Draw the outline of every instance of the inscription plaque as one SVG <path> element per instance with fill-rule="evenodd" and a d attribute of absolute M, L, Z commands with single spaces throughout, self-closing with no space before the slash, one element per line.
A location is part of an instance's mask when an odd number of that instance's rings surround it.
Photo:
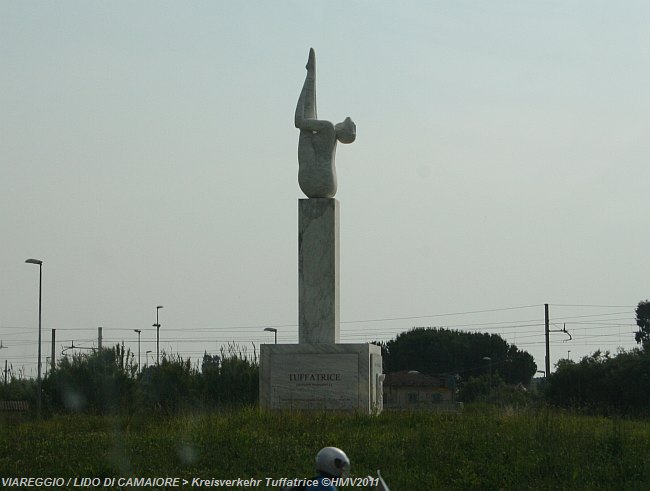
<path fill-rule="evenodd" d="M 279 354 L 271 358 L 271 383 L 272 389 L 271 406 L 275 408 L 312 409 L 355 409 L 359 403 L 359 363 L 357 354 Z"/>

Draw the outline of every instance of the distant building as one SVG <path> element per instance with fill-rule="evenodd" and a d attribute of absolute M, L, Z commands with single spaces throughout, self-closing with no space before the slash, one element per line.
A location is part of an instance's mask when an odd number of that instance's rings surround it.
<path fill-rule="evenodd" d="M 413 370 L 386 374 L 383 385 L 384 409 L 389 410 L 427 409 L 432 410 L 458 410 L 458 405 L 455 399 L 455 383 L 453 377 L 443 377 L 427 375 Z"/>
<path fill-rule="evenodd" d="M 0 401 L 0 422 L 4 423 L 13 422 L 19 422 L 23 420 L 23 416 L 26 415 L 29 410 L 29 403 L 26 401 L 20 400 L 22 401 Z"/>

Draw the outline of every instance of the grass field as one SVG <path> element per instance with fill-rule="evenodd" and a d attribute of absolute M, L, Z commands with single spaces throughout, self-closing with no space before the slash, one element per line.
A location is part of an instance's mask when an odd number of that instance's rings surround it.
<path fill-rule="evenodd" d="M 352 476 L 366 476 L 380 469 L 392 491 L 412 491 L 438 489 L 650 489 L 650 424 L 636 420 L 614 420 L 543 410 L 520 412 L 471 407 L 461 414 L 409 413 L 385 413 L 376 417 L 347 414 L 270 413 L 253 409 L 162 418 L 71 416 L 18 424 L 3 424 L 0 428 L 0 477 L 137 477 L 222 478 L 311 477 L 313 458 L 319 448 L 330 445 L 344 449 L 352 461 Z"/>

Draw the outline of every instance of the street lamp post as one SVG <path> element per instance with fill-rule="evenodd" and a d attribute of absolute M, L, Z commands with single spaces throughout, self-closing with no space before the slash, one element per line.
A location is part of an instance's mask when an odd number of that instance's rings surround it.
<path fill-rule="evenodd" d="M 148 368 L 148 359 L 149 353 L 153 352 L 151 351 L 153 350 L 147 350 L 146 353 L 146 364 Z"/>
<path fill-rule="evenodd" d="M 273 332 L 274 334 L 274 344 L 277 344 L 277 329 L 275 328 L 268 327 L 263 329 L 265 330 L 263 331 Z"/>
<path fill-rule="evenodd" d="M 158 305 L 156 308 L 156 323 L 152 325 L 157 328 L 157 346 L 156 352 L 157 354 L 156 363 L 158 367 L 159 363 L 159 331 L 160 327 L 159 318 L 159 310 L 164 307 L 162 305 Z"/>
<path fill-rule="evenodd" d="M 7 385 L 7 367 L 8 361 L 9 360 L 5 359 L 4 379 L 4 385 Z M 4 349 L 7 348 L 7 347 L 3 345 L 2 340 L 0 340 L 0 349 Z"/>
<path fill-rule="evenodd" d="M 38 326 L 39 324 L 38 333 L 38 350 L 37 373 L 37 388 L 38 392 L 37 403 L 37 412 L 39 419 L 41 416 L 42 403 L 41 370 L 41 330 L 42 308 L 42 260 L 34 259 L 27 259 L 24 263 L 35 264 L 39 265 L 39 315 Z"/>
<path fill-rule="evenodd" d="M 135 331 L 138 335 L 138 372 L 141 372 L 141 360 L 140 355 L 141 353 L 140 346 L 141 330 L 139 329 L 134 329 L 134 333 Z"/>

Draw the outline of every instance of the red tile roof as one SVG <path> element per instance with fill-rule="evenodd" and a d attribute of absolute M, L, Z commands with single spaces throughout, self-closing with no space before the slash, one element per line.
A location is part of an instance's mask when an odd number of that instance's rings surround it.
<path fill-rule="evenodd" d="M 439 377 L 427 375 L 416 371 L 400 371 L 402 372 L 387 373 L 384 382 L 384 386 L 399 387 L 445 387 L 446 385 L 444 379 Z"/>

